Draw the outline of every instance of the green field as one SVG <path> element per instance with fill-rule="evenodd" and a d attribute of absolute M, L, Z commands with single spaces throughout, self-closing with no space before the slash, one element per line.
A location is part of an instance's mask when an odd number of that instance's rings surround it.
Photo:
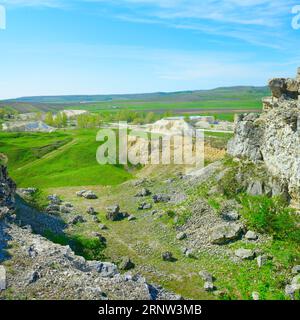
<path fill-rule="evenodd" d="M 50 111 L 55 112 L 65 109 L 82 109 L 94 112 L 112 111 L 114 112 L 121 109 L 126 109 L 136 111 L 151 111 L 163 113 L 167 111 L 171 111 L 177 114 L 189 112 L 207 112 L 211 109 L 215 113 L 221 113 L 221 110 L 232 112 L 235 110 L 261 110 L 261 99 L 265 96 L 271 95 L 267 87 L 238 86 L 240 87 L 219 88 L 211 90 L 204 90 L 188 91 L 164 93 L 163 92 L 144 94 L 114 95 L 78 96 L 29 97 L 21 98 L 13 100 L 0 101 L 0 108 L 5 108 L 8 110 L 14 110 L 21 113 L 26 112 L 35 112 L 39 111 L 46 112 Z"/>
<path fill-rule="evenodd" d="M 74 131 L 57 132 L 48 134 L 38 133 L 0 133 L 0 153 L 4 153 L 8 158 L 8 166 L 12 177 L 20 187 L 28 187 L 32 186 L 41 188 L 71 186 L 98 185 L 113 185 L 121 183 L 131 178 L 133 175 L 120 166 L 104 165 L 100 166 L 96 160 L 96 150 L 100 144 L 95 141 L 97 130 L 72 130 Z"/>

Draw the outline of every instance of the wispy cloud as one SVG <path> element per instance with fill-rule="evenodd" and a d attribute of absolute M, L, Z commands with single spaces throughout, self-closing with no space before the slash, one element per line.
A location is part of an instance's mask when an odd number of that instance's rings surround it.
<path fill-rule="evenodd" d="M 204 1 L 196 0 L 84 0 L 85 2 L 106 4 L 113 8 L 117 6 L 119 10 L 117 15 L 113 9 L 110 14 L 116 18 L 134 23 L 155 24 L 161 24 L 172 28 L 192 30 L 198 32 L 213 35 L 237 39 L 258 46 L 264 46 L 276 49 L 282 49 L 282 43 L 287 39 L 286 34 L 290 33 L 291 10 L 294 5 L 297 4 L 297 0 L 218 0 L 208 0 Z M 124 13 L 121 12 L 123 7 Z"/>
<path fill-rule="evenodd" d="M 60 8 L 65 7 L 65 5 L 70 1 L 56 0 L 2 0 L 1 3 L 9 7 L 39 7 L 56 8 Z"/>

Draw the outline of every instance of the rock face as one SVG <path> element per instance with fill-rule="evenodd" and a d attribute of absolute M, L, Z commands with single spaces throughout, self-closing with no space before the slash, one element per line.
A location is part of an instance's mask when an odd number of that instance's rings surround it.
<path fill-rule="evenodd" d="M 3 290 L 7 289 L 6 288 L 6 271 L 4 267 L 0 265 L 0 291 Z"/>
<path fill-rule="evenodd" d="M 14 204 L 14 197 L 16 190 L 16 186 L 14 182 L 9 178 L 6 167 L 1 165 L 0 166 L 0 219 L 12 212 Z"/>
<path fill-rule="evenodd" d="M 256 163 L 263 162 L 270 175 L 278 179 L 281 186 L 286 186 L 292 199 L 299 203 L 300 197 L 300 155 L 299 151 L 300 137 L 300 78 L 295 79 L 284 79 L 282 78 L 270 80 L 269 85 L 273 96 L 263 99 L 263 112 L 261 115 L 251 114 L 242 115 L 236 118 L 235 137 L 228 143 L 228 152 L 231 156 L 249 159 Z M 256 183 L 250 188 L 249 192 L 253 194 L 260 194 L 262 190 L 261 186 Z"/>

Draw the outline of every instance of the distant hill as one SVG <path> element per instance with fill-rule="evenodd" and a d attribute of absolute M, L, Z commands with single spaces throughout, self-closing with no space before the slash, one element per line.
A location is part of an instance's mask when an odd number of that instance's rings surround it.
<path fill-rule="evenodd" d="M 234 87 L 223 87 L 210 90 L 183 91 L 175 92 L 162 92 L 138 94 L 123 94 L 101 95 L 77 95 L 55 96 L 44 96 L 22 97 L 15 99 L 4 100 L 0 101 L 0 108 L 4 107 L 16 110 L 19 112 L 54 111 L 53 112 L 74 107 L 82 109 L 93 110 L 94 108 L 97 110 L 102 109 L 111 109 L 114 105 L 126 108 L 131 108 L 131 104 L 137 111 L 141 105 L 141 109 L 145 110 L 144 105 L 148 105 L 155 109 L 155 103 L 160 104 L 173 104 L 175 109 L 177 103 L 182 108 L 184 103 L 193 104 L 196 108 L 198 102 L 200 108 L 205 107 L 205 104 L 209 105 L 213 102 L 216 107 L 226 108 L 231 106 L 235 109 L 243 108 L 250 104 L 257 108 L 260 106 L 262 97 L 270 95 L 269 87 L 239 86 Z"/>
<path fill-rule="evenodd" d="M 143 101 L 161 101 L 165 100 L 176 101 L 195 101 L 207 99 L 223 99 L 227 97 L 229 99 L 239 99 L 239 97 L 247 95 L 252 97 L 268 95 L 269 91 L 268 87 L 238 86 L 234 87 L 223 87 L 210 90 L 183 91 L 173 92 L 161 92 L 137 94 L 123 94 L 101 95 L 77 95 L 55 96 L 42 96 L 22 97 L 15 99 L 6 100 L 1 102 L 16 103 L 25 103 L 68 104 L 89 103 L 113 101 L 134 101 L 138 100 Z"/>

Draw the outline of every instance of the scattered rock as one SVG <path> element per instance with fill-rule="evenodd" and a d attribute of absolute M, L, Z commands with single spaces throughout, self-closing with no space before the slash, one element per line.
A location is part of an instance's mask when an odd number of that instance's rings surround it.
<path fill-rule="evenodd" d="M 91 215 L 95 215 L 96 213 L 95 209 L 92 207 L 88 207 L 86 211 L 87 213 Z"/>
<path fill-rule="evenodd" d="M 174 260 L 173 254 L 170 252 L 164 252 L 162 255 L 162 259 L 165 261 L 173 262 Z"/>
<path fill-rule="evenodd" d="M 4 266 L 0 265 L 0 291 L 5 290 L 6 290 L 6 270 Z"/>
<path fill-rule="evenodd" d="M 88 191 L 84 190 L 81 190 L 81 191 L 76 192 L 76 195 L 79 197 L 83 197 L 83 194 Z"/>
<path fill-rule="evenodd" d="M 30 273 L 28 277 L 28 284 L 30 284 L 34 283 L 39 280 L 40 276 L 40 275 L 38 271 L 34 271 Z"/>
<path fill-rule="evenodd" d="M 142 190 L 135 195 L 135 197 L 143 197 L 150 196 L 152 194 L 150 190 L 145 188 L 142 189 Z"/>
<path fill-rule="evenodd" d="M 63 213 L 67 214 L 72 212 L 71 208 L 64 205 L 62 205 L 59 207 L 59 211 L 62 213 Z"/>
<path fill-rule="evenodd" d="M 47 199 L 49 200 L 50 204 L 56 205 L 60 205 L 62 201 L 61 200 L 56 194 L 52 194 L 54 195 L 49 195 Z"/>
<path fill-rule="evenodd" d="M 103 224 L 99 224 L 100 231 L 101 230 L 107 230 L 107 226 Z"/>
<path fill-rule="evenodd" d="M 138 210 L 148 210 L 152 208 L 152 205 L 149 203 L 144 203 L 146 202 L 142 203 L 138 206 Z"/>
<path fill-rule="evenodd" d="M 222 213 L 222 218 L 226 221 L 235 221 L 239 220 L 240 216 L 239 215 L 236 211 L 228 211 L 230 212 L 226 212 Z"/>
<path fill-rule="evenodd" d="M 143 178 L 139 180 L 133 182 L 133 186 L 137 187 L 142 185 L 147 182 L 147 179 L 145 178 Z"/>
<path fill-rule="evenodd" d="M 300 265 L 297 265 L 293 267 L 292 270 L 292 274 L 299 274 L 300 272 Z"/>
<path fill-rule="evenodd" d="M 258 239 L 258 237 L 256 233 L 252 231 L 248 231 L 245 236 L 245 237 L 247 240 L 251 240 L 253 241 Z"/>
<path fill-rule="evenodd" d="M 34 245 L 31 245 L 28 249 L 28 254 L 30 258 L 35 258 L 38 254 L 38 253 Z"/>
<path fill-rule="evenodd" d="M 119 205 L 115 205 L 110 207 L 109 207 L 106 209 L 107 211 L 106 217 L 108 220 L 115 221 L 121 220 L 123 217 L 122 212 L 121 214 Z"/>
<path fill-rule="evenodd" d="M 153 198 L 154 203 L 158 203 L 163 202 L 165 203 L 170 201 L 171 199 L 172 198 L 168 195 L 162 194 L 157 194 L 159 195 L 154 195 Z"/>
<path fill-rule="evenodd" d="M 86 191 L 86 192 L 82 194 L 82 198 L 83 197 L 87 199 L 96 199 L 98 198 L 96 194 L 92 191 Z"/>
<path fill-rule="evenodd" d="M 243 225 L 239 224 L 231 223 L 233 224 L 220 225 L 212 229 L 210 233 L 210 240 L 212 244 L 217 244 L 222 245 L 228 243 L 232 241 L 237 240 L 241 237 L 244 228 Z"/>
<path fill-rule="evenodd" d="M 204 290 L 208 292 L 211 292 L 215 290 L 214 284 L 211 282 L 205 282 L 204 286 Z"/>
<path fill-rule="evenodd" d="M 298 286 L 299 290 L 300 288 L 300 274 L 296 275 L 296 276 L 292 278 L 291 284 L 294 285 Z"/>
<path fill-rule="evenodd" d="M 115 275 L 119 273 L 118 270 L 117 266 L 115 264 L 107 262 L 89 261 L 87 263 L 90 269 L 93 270 L 94 270 L 100 274 L 100 276 L 104 277 L 105 278 L 111 278 L 115 276 Z"/>
<path fill-rule="evenodd" d="M 290 297 L 291 300 L 295 300 L 295 295 L 296 293 L 299 289 L 299 287 L 295 285 L 291 284 L 292 285 L 287 285 L 285 288 L 285 294 Z"/>
<path fill-rule="evenodd" d="M 70 223 L 74 225 L 79 224 L 77 223 L 82 223 L 86 222 L 84 218 L 80 215 L 75 216 L 73 219 L 72 219 Z"/>
<path fill-rule="evenodd" d="M 257 263 L 259 268 L 260 268 L 264 265 L 265 265 L 269 258 L 268 256 L 264 255 L 259 255 L 257 258 Z"/>
<path fill-rule="evenodd" d="M 263 195 L 264 191 L 263 193 L 263 185 L 261 181 L 253 181 L 255 182 L 251 182 L 248 187 L 247 192 L 250 195 L 254 196 Z"/>
<path fill-rule="evenodd" d="M 83 190 L 76 192 L 76 194 L 78 197 L 82 197 L 88 199 L 96 199 L 98 198 L 94 192 L 90 190 Z"/>
<path fill-rule="evenodd" d="M 106 238 L 99 233 L 98 232 L 94 232 L 93 231 L 92 236 L 99 239 L 101 243 L 106 243 Z"/>
<path fill-rule="evenodd" d="M 56 204 L 51 204 L 47 206 L 45 210 L 46 210 L 47 213 L 52 214 L 56 214 L 60 212 L 60 205 Z"/>
<path fill-rule="evenodd" d="M 93 215 L 92 218 L 93 222 L 98 223 L 100 222 L 99 218 L 95 215 Z"/>
<path fill-rule="evenodd" d="M 179 240 L 183 240 L 187 238 L 187 237 L 186 233 L 182 232 L 178 234 L 177 233 L 176 239 Z"/>
<path fill-rule="evenodd" d="M 130 259 L 129 257 L 123 257 L 121 262 L 119 266 L 120 271 L 121 270 L 125 270 L 126 271 L 134 268 L 135 265 L 134 264 Z"/>
<path fill-rule="evenodd" d="M 205 270 L 201 270 L 199 273 L 199 275 L 203 280 L 203 281 L 207 282 L 211 282 L 212 283 L 214 279 L 213 280 L 213 276 L 210 273 Z"/>
<path fill-rule="evenodd" d="M 128 221 L 132 221 L 136 220 L 136 217 L 133 215 L 131 215 L 128 217 Z"/>
<path fill-rule="evenodd" d="M 22 194 L 26 196 L 31 196 L 37 192 L 37 189 L 35 188 L 19 188 L 17 191 Z"/>
<path fill-rule="evenodd" d="M 235 251 L 235 255 L 241 259 L 246 260 L 253 260 L 255 257 L 255 252 L 253 250 L 241 248 Z"/>
<path fill-rule="evenodd" d="M 72 203 L 68 202 L 66 202 L 64 203 L 65 207 L 69 208 L 73 208 L 74 207 Z"/>
<path fill-rule="evenodd" d="M 21 228 L 28 231 L 26 232 L 32 233 L 33 231 L 32 227 L 30 226 L 32 225 L 26 225 Z"/>
<path fill-rule="evenodd" d="M 195 258 L 194 252 L 195 251 L 191 249 L 187 249 L 185 252 L 185 256 L 189 258 Z"/>
<path fill-rule="evenodd" d="M 256 301 L 260 300 L 260 297 L 258 292 L 252 292 L 251 297 L 252 295 L 252 299 Z"/>

